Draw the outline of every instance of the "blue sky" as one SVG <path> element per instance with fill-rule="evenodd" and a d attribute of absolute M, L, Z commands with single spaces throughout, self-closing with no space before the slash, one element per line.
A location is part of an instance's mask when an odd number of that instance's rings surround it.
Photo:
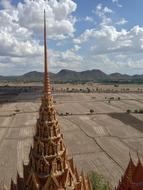
<path fill-rule="evenodd" d="M 0 0 L 0 52 L 0 75 L 16 75 L 25 73 L 32 70 L 43 71 L 43 9 L 46 9 L 49 57 L 49 67 L 52 72 L 57 72 L 61 69 L 70 69 L 80 71 L 90 69 L 100 69 L 107 73 L 118 72 L 132 74 L 143 74 L 143 0 L 90 0 L 86 1 L 80 0 L 51 0 L 47 1 L 41 0 Z"/>

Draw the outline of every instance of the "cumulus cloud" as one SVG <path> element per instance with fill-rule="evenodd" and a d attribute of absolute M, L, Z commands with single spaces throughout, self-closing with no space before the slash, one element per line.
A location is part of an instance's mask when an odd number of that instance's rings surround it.
<path fill-rule="evenodd" d="M 141 68 L 143 71 L 143 54 L 142 56 L 143 48 L 143 27 L 137 26 L 135 26 L 129 30 L 124 30 L 126 29 L 117 30 L 116 26 L 106 25 L 101 25 L 99 29 L 94 28 L 90 29 L 86 29 L 78 38 L 74 39 L 74 43 L 81 46 L 81 47 L 84 46 L 84 48 L 89 47 L 91 48 L 87 49 L 88 53 L 87 60 L 90 60 L 91 65 L 90 66 L 94 68 L 95 67 L 99 68 L 107 72 L 108 70 L 112 72 L 118 71 L 123 72 L 123 69 L 126 69 L 126 72 L 130 72 L 131 73 L 135 67 L 136 65 L 136 70 L 133 71 L 136 71 L 141 72 Z M 105 69 L 108 64 L 107 70 Z M 101 64 L 96 64 L 99 63 Z"/>
<path fill-rule="evenodd" d="M 101 25 L 106 24 L 112 23 L 112 21 L 109 16 L 115 12 L 106 6 L 103 6 L 101 3 L 96 6 L 96 10 L 93 10 L 92 12 L 101 18 L 102 22 L 101 21 Z"/>
<path fill-rule="evenodd" d="M 74 26 L 76 20 L 77 19 L 70 14 L 75 11 L 77 7 L 76 3 L 75 3 L 71 0 L 59 0 L 61 1 L 53 0 L 48 1 L 40 0 L 33 1 L 29 0 L 25 0 L 25 3 L 19 3 L 17 7 L 19 21 L 22 26 L 34 31 L 35 32 L 41 32 L 43 29 L 43 11 L 45 8 L 47 17 L 47 22 L 48 36 L 52 38 L 62 38 L 62 39 L 67 36 L 72 36 L 73 32 L 75 31 Z"/>
<path fill-rule="evenodd" d="M 0 56 L 12 56 L 16 57 L 23 56 L 35 55 L 39 54 L 40 50 L 40 46 L 32 39 L 32 31 L 30 31 L 26 28 L 20 26 L 20 25 L 17 21 L 17 13 L 15 10 L 10 14 L 9 15 L 9 11 L 0 11 L 0 24 L 1 22 L 0 31 Z"/>
<path fill-rule="evenodd" d="M 39 56 L 19 57 L 3 56 L 1 57 L 0 55 L 0 74 L 8 75 L 15 74 L 21 74 L 34 70 L 43 71 L 43 50 Z M 78 70 L 82 67 L 83 61 L 83 57 L 77 54 L 76 52 L 77 50 L 76 49 L 77 47 L 64 51 L 57 51 L 49 49 L 48 54 L 49 63 L 49 67 L 50 71 L 55 72 L 62 69 L 73 69 Z"/>
<path fill-rule="evenodd" d="M 6 9 L 10 9 L 14 7 L 11 5 L 11 0 L 1 0 L 0 3 L 2 7 Z"/>
<path fill-rule="evenodd" d="M 83 69 L 90 69 L 97 68 L 107 73 L 111 73 L 118 72 L 126 74 L 142 74 L 143 70 L 143 57 L 141 58 L 140 58 L 137 56 L 132 56 L 132 57 L 128 55 L 123 55 L 118 53 L 116 54 L 104 54 L 100 55 L 96 54 L 95 56 L 94 54 L 87 56 L 85 62 L 87 62 L 90 58 L 90 65 L 88 65 Z"/>
<path fill-rule="evenodd" d="M 88 39 L 93 38 L 95 35 L 96 30 L 93 28 L 91 29 L 86 29 L 78 38 L 74 38 L 73 41 L 75 44 L 82 44 L 84 42 L 88 41 Z"/>
<path fill-rule="evenodd" d="M 50 70 L 55 72 L 60 69 L 72 69 L 77 70 L 98 68 L 106 72 L 141 72 L 143 69 L 143 27 L 135 26 L 128 30 L 126 29 L 116 29 L 123 27 L 127 22 L 124 17 L 114 24 L 110 17 L 114 14 L 114 11 L 107 7 L 99 3 L 93 12 L 99 17 L 101 21 L 98 26 L 88 29 L 81 33 L 82 34 L 74 39 L 74 33 L 75 29 L 76 17 L 72 16 L 72 13 L 76 10 L 77 6 L 73 0 L 51 0 L 47 1 L 41 0 L 37 0 L 33 1 L 29 0 L 24 0 L 24 4 L 19 2 L 17 6 L 13 7 L 8 0 L 1 0 L 1 4 L 4 8 L 0 13 L 0 74 L 6 73 L 7 74 L 15 73 L 19 74 L 33 70 L 43 70 L 43 46 L 40 39 L 39 41 L 37 35 L 43 35 L 43 10 L 45 7 L 48 20 L 47 21 L 48 38 L 56 40 L 57 46 L 62 46 L 64 50 L 60 51 L 49 49 L 49 60 Z M 93 17 L 87 16 L 83 21 L 93 23 Z M 73 45 L 70 40 L 65 41 L 61 40 L 67 38 L 73 40 Z M 118 0 L 113 0 L 113 3 L 119 4 Z M 71 47 L 66 51 L 68 42 Z M 120 24 L 120 27 L 116 26 Z"/>
<path fill-rule="evenodd" d="M 112 53 L 116 52 L 120 52 L 141 53 L 141 52 L 143 49 L 143 27 L 137 26 L 134 27 L 130 30 L 128 30 L 122 29 L 118 31 L 114 26 L 103 25 L 99 30 L 94 28 L 85 30 L 85 32 L 78 38 L 74 39 L 74 43 L 77 44 L 81 44 L 87 42 L 92 38 L 93 44 L 97 44 L 92 46 L 91 50 L 95 52 L 93 53 L 99 54 Z"/>
<path fill-rule="evenodd" d="M 78 70 L 82 67 L 83 61 L 83 57 L 77 54 L 76 53 L 76 48 L 80 48 L 79 47 L 75 47 L 75 48 L 67 50 L 67 51 L 62 52 L 58 51 L 53 51 L 55 50 L 50 51 L 49 62 L 50 60 L 51 67 L 53 71 L 56 71 L 62 69 L 71 69 Z"/>
<path fill-rule="evenodd" d="M 75 30 L 74 25 L 77 19 L 71 15 L 76 10 L 77 4 L 71 0 L 59 0 L 61 1 L 53 0 L 48 1 L 40 0 L 33 1 L 29 0 L 24 0 L 24 3 L 19 3 L 14 8 L 11 4 L 9 0 L 2 0 L 0 2 L 4 9 L 0 10 L 0 62 L 0 74 L 4 73 L 4 69 L 9 68 L 10 72 L 14 71 L 14 68 L 16 73 L 22 73 L 27 71 L 27 69 L 30 70 L 42 68 L 40 64 L 42 62 L 43 54 L 43 47 L 36 36 L 39 32 L 39 35 L 43 35 L 43 10 L 46 9 L 47 23 L 48 38 L 55 40 L 58 39 L 64 39 L 72 36 Z M 66 56 L 65 59 L 62 58 L 63 61 L 67 59 L 68 62 L 73 57 L 73 61 L 81 57 L 74 55 L 74 53 L 71 49 L 71 51 L 65 53 Z M 64 53 L 59 51 L 57 58 L 63 57 Z M 75 46 L 75 51 L 79 47 Z M 58 60 L 55 61 L 58 62 Z"/>

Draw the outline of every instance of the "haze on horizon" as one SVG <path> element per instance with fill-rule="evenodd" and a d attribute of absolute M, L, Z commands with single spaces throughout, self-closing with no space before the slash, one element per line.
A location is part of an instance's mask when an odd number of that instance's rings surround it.
<path fill-rule="evenodd" d="M 39 71 L 43 71 L 43 10 L 46 9 L 48 38 L 49 54 L 49 64 L 51 72 L 57 72 L 62 69 L 69 69 L 79 71 L 91 69 L 99 69 L 106 73 L 110 73 L 117 72 L 131 74 L 143 74 L 143 11 L 143 0 L 137 0 L 135 2 L 131 0 L 127 1 L 123 0 L 90 0 L 86 1 L 80 0 L 12 0 L 0 0 L 0 75 L 19 75 L 34 70 Z"/>

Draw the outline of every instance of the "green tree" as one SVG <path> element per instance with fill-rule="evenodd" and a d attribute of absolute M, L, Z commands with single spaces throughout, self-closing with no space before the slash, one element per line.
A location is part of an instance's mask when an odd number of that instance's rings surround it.
<path fill-rule="evenodd" d="M 97 172 L 93 172 L 89 173 L 89 178 L 90 178 L 93 190 L 111 190 L 111 188 L 107 182 L 105 182 L 104 178 L 96 173 Z"/>

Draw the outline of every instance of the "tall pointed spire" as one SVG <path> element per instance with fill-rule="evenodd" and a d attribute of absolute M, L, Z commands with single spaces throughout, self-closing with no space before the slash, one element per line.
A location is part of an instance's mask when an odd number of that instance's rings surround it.
<path fill-rule="evenodd" d="M 46 25 L 46 12 L 44 9 L 44 95 L 46 95 L 51 94 L 51 90 L 49 78 L 48 68 L 48 64 L 47 49 L 47 40 Z"/>
<path fill-rule="evenodd" d="M 30 150 L 29 159 L 29 163 L 23 166 L 24 172 L 23 179 L 18 176 L 16 185 L 12 180 L 11 190 L 22 190 L 20 189 L 27 190 L 57 190 L 62 189 L 69 190 L 67 189 L 74 190 L 91 190 L 87 180 L 86 180 L 84 176 L 84 183 L 87 183 L 83 187 L 82 183 L 83 181 L 81 176 L 77 178 L 78 174 L 74 169 L 74 163 L 72 159 L 69 159 L 66 153 L 66 148 L 63 141 L 63 136 L 60 130 L 60 126 L 56 116 L 57 116 L 56 111 L 53 104 L 53 99 L 51 91 L 50 82 L 48 72 L 47 44 L 46 39 L 46 15 L 44 10 L 44 93 L 39 111 L 39 117 L 36 124 L 34 137 L 33 140 L 33 145 Z"/>

